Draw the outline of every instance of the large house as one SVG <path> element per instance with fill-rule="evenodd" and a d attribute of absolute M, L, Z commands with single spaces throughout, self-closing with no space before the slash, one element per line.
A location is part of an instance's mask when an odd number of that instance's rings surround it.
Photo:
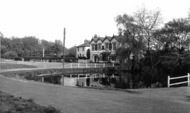
<path fill-rule="evenodd" d="M 106 36 L 107 37 L 99 37 L 95 35 L 91 40 L 90 43 L 90 60 L 93 62 L 102 62 L 109 61 L 113 61 L 117 60 L 115 58 L 116 50 L 119 46 L 118 36 L 114 36 L 110 37 Z"/>
<path fill-rule="evenodd" d="M 88 58 L 87 53 L 89 50 L 90 52 L 90 45 L 88 40 L 85 40 L 84 43 L 76 47 L 76 58 L 81 59 L 87 59 Z"/>

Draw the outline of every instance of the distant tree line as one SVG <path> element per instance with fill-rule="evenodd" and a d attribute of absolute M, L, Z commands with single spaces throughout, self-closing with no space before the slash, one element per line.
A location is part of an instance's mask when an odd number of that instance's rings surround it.
<path fill-rule="evenodd" d="M 21 38 L 16 37 L 8 38 L 2 36 L 0 37 L 1 43 L 1 47 L 0 45 L 1 53 L 1 57 L 4 58 L 16 58 L 33 57 L 43 57 L 43 50 L 44 48 L 44 53 L 45 57 L 60 57 L 63 55 L 62 52 L 63 48 L 62 43 L 60 40 L 55 40 L 55 42 L 52 42 L 44 40 L 40 40 L 35 37 L 31 36 L 29 36 Z M 65 55 L 67 56 L 74 57 L 75 55 L 74 47 L 69 49 L 65 48 L 64 47 L 65 51 Z"/>

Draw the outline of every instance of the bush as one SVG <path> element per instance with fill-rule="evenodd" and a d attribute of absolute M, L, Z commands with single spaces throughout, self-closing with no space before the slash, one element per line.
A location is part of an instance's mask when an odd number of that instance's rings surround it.
<path fill-rule="evenodd" d="M 56 109 L 57 108 L 51 107 L 53 106 L 49 106 L 43 110 L 45 111 L 43 112 L 48 113 L 61 113 L 61 111 Z"/>
<path fill-rule="evenodd" d="M 158 88 L 163 87 L 162 83 L 158 82 L 151 84 L 151 88 Z"/>
<path fill-rule="evenodd" d="M 14 51 L 9 51 L 3 54 L 4 59 L 5 58 L 12 59 L 18 57 L 17 53 Z"/>

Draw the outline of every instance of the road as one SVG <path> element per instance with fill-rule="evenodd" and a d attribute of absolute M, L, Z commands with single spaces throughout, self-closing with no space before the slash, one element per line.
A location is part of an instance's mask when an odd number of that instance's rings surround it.
<path fill-rule="evenodd" d="M 128 90 L 117 91 L 111 90 L 107 90 L 91 89 L 83 88 L 67 87 L 56 85 L 42 83 L 31 81 L 24 81 L 11 78 L 7 78 L 0 75 L 0 90 L 17 96 L 21 96 L 25 98 L 31 98 L 39 104 L 44 105 L 52 105 L 61 110 L 65 113 L 190 113 L 190 91 L 189 93 L 190 88 L 174 88 L 166 89 L 168 88 L 154 89 L 150 89 Z"/>

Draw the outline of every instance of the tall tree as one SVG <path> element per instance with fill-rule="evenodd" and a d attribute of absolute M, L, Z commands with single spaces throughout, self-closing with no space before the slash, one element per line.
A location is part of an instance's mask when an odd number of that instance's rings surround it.
<path fill-rule="evenodd" d="M 25 55 L 23 56 L 36 56 L 36 53 L 40 50 L 39 41 L 38 39 L 32 36 L 30 36 L 22 38 L 24 49 L 24 50 Z"/>
<path fill-rule="evenodd" d="M 185 48 L 189 49 L 188 48 L 190 45 L 190 21 L 188 19 L 184 18 L 179 18 L 181 19 L 175 19 L 171 21 L 170 21 L 167 23 L 165 25 L 162 29 L 158 30 L 154 33 L 155 37 L 157 37 L 157 41 L 158 40 L 166 47 L 172 48 L 176 48 L 180 50 L 180 49 Z"/>
<path fill-rule="evenodd" d="M 20 57 L 24 56 L 24 47 L 23 42 L 21 38 L 17 38 L 13 37 L 11 41 L 11 46 L 13 52 L 14 50 L 17 54 L 19 58 Z"/>
<path fill-rule="evenodd" d="M 53 55 L 58 56 L 61 54 L 62 50 L 62 44 L 60 40 L 55 40 L 55 43 L 50 47 L 50 51 L 51 50 Z"/>
<path fill-rule="evenodd" d="M 156 42 L 155 38 L 153 36 L 153 32 L 157 29 L 161 22 L 161 15 L 160 11 L 152 11 L 145 9 L 147 8 L 143 8 L 141 9 L 136 12 L 134 18 L 135 16 L 135 21 L 136 21 L 138 26 L 139 26 L 144 39 L 146 40 L 148 52 L 149 52 L 150 48 L 154 46 Z"/>
<path fill-rule="evenodd" d="M 150 49 L 155 42 L 155 40 L 153 36 L 153 31 L 156 29 L 160 22 L 161 21 L 160 16 L 160 12 L 158 11 L 149 11 L 144 8 L 143 8 L 134 13 L 135 14 L 131 16 L 126 14 L 117 16 L 116 21 L 118 26 L 120 37 L 121 46 L 120 47 L 117 51 L 117 57 L 118 55 L 121 61 L 122 67 L 126 68 L 131 71 L 131 81 L 130 81 L 133 85 L 134 79 L 135 81 L 134 75 L 138 75 L 139 74 L 135 74 L 135 69 L 140 69 L 141 67 L 141 65 L 139 65 L 139 59 L 143 57 L 144 52 L 146 49 L 148 53 L 150 53 Z M 150 58 L 149 56 L 149 63 L 152 71 L 152 65 L 153 65 L 151 56 Z M 125 64 L 124 62 L 126 62 L 126 66 Z"/>
<path fill-rule="evenodd" d="M 150 11 L 144 8 L 141 9 L 135 12 L 133 16 L 128 15 L 126 14 L 117 16 L 116 21 L 119 28 L 120 35 L 121 34 L 122 34 L 132 38 L 133 39 L 139 40 L 146 44 L 148 51 L 150 50 L 151 46 L 153 46 L 156 42 L 156 41 L 153 36 L 153 33 L 157 28 L 160 24 L 161 22 L 161 18 L 160 11 Z M 128 39 L 130 39 L 129 37 Z"/>

